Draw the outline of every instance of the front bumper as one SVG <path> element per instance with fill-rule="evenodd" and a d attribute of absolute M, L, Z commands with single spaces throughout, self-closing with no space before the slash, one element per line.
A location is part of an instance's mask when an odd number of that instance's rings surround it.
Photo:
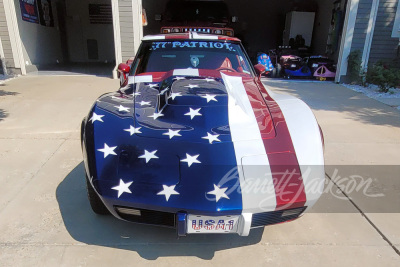
<path fill-rule="evenodd" d="M 188 222 L 188 214 L 182 211 L 174 213 L 168 212 L 117 206 L 114 206 L 111 212 L 114 216 L 122 220 L 137 223 L 160 226 L 172 228 L 176 229 L 178 236 L 185 236 L 191 232 L 189 228 L 192 226 Z M 234 231 L 229 233 L 235 233 L 241 236 L 248 236 L 251 229 L 293 220 L 298 218 L 305 211 L 307 207 L 299 207 L 301 208 L 296 208 L 284 210 L 259 213 L 243 213 L 238 216 L 237 226 Z M 227 217 L 225 216 L 213 216 L 215 222 L 220 217 Z"/>
<path fill-rule="evenodd" d="M 234 231 L 228 233 L 235 233 L 241 236 L 248 236 L 251 229 L 291 221 L 296 219 L 304 213 L 308 207 L 305 206 L 287 209 L 263 212 L 257 212 L 253 213 L 245 212 L 240 213 L 238 210 L 225 210 L 210 214 L 199 211 L 191 212 L 175 208 L 155 206 L 151 205 L 135 204 L 130 202 L 118 200 L 100 195 L 94 186 L 93 187 L 107 208 L 113 216 L 121 220 L 135 223 L 159 226 L 176 229 L 178 236 L 184 236 L 194 231 L 189 231 L 188 215 L 196 215 L 212 217 L 217 222 L 222 217 L 229 215 L 238 217 L 237 226 Z M 309 204 L 313 205 L 311 198 Z M 203 231 L 200 233 L 207 233 L 207 231 Z"/>

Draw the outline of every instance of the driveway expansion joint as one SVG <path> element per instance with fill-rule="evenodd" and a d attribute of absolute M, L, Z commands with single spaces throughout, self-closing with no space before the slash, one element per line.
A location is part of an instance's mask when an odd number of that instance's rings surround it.
<path fill-rule="evenodd" d="M 350 202 L 359 212 L 366 220 L 378 233 L 390 246 L 400 257 L 400 251 L 396 246 L 396 244 L 393 244 L 386 236 L 371 220 L 362 210 L 349 196 L 347 193 L 342 190 L 330 176 L 326 173 L 325 174 L 328 178 L 340 191 Z"/>

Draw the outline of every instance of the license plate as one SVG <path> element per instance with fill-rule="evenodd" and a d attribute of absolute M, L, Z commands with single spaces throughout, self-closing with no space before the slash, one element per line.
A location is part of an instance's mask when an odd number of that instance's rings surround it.
<path fill-rule="evenodd" d="M 314 64 L 316 63 L 312 64 L 313 69 L 314 68 L 318 67 L 318 64 Z"/>
<path fill-rule="evenodd" d="M 193 215 L 189 214 L 187 224 L 187 233 L 236 233 L 237 231 L 239 217 L 238 215 L 226 216 L 211 216 Z"/>
<path fill-rule="evenodd" d="M 297 66 L 294 64 L 292 64 L 291 67 L 294 68 Z"/>

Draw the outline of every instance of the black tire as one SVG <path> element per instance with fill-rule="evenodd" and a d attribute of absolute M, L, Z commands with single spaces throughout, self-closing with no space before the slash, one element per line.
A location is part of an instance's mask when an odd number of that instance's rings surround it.
<path fill-rule="evenodd" d="M 80 135 L 81 139 L 81 149 L 83 144 L 84 131 L 85 123 L 85 119 L 84 117 L 81 123 L 81 131 Z"/>
<path fill-rule="evenodd" d="M 87 193 L 90 205 L 94 213 L 101 215 L 106 215 L 110 214 L 110 213 L 95 191 L 90 183 L 89 179 L 86 176 L 86 181 Z"/>
<path fill-rule="evenodd" d="M 271 74 L 271 78 L 277 78 L 277 68 L 276 67 L 272 70 Z"/>
<path fill-rule="evenodd" d="M 276 78 L 277 78 L 281 77 L 282 73 L 282 69 L 281 64 L 277 63 L 276 66 Z"/>

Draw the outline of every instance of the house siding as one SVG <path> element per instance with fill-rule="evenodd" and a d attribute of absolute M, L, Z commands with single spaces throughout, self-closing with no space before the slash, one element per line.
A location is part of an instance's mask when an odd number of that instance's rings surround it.
<path fill-rule="evenodd" d="M 12 50 L 9 33 L 8 31 L 5 13 L 4 7 L 3 0 L 0 0 L 0 36 L 3 48 L 5 59 L 6 67 L 9 68 L 15 68 L 14 60 Z"/>
<path fill-rule="evenodd" d="M 380 0 L 378 8 L 378 12 L 372 41 L 370 54 L 369 63 L 375 63 L 380 60 L 391 62 L 399 59 L 399 53 L 398 48 L 399 42 L 399 38 L 395 38 L 391 37 L 397 10 L 398 0 Z"/>
<path fill-rule="evenodd" d="M 121 49 L 122 61 L 124 62 L 134 55 L 133 53 L 134 49 L 134 40 L 133 17 L 133 13 L 132 0 L 118 0 L 119 13 L 120 27 L 121 45 Z"/>
<path fill-rule="evenodd" d="M 371 9 L 373 0 L 360 0 L 359 3 L 354 30 L 352 43 L 351 47 L 351 51 L 359 50 L 362 54 L 363 52 L 366 38 Z"/>

